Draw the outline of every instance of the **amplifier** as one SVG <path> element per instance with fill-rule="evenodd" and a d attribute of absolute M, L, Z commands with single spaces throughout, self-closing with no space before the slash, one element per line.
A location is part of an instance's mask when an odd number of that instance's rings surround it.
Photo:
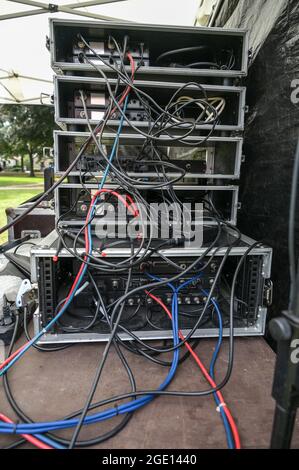
<path fill-rule="evenodd" d="M 160 108 L 165 108 L 176 92 L 175 103 L 170 110 L 187 122 L 193 122 L 201 116 L 201 123 L 197 125 L 195 130 L 208 130 L 213 128 L 213 117 L 207 103 L 218 107 L 218 116 L 215 131 L 234 131 L 243 130 L 244 124 L 245 100 L 245 87 L 202 85 L 191 84 L 187 87 L 180 83 L 160 82 L 149 82 L 136 80 L 135 85 L 159 104 Z M 55 96 L 55 119 L 58 124 L 79 125 L 87 127 L 86 119 L 78 115 L 83 109 L 83 105 L 79 103 L 78 90 L 90 101 L 98 103 L 88 106 L 88 113 L 95 112 L 100 113 L 104 112 L 108 94 L 107 86 L 105 80 L 101 78 L 70 76 L 54 76 Z M 183 134 L 191 128 L 181 124 L 175 127 L 166 123 L 166 127 L 173 136 L 174 133 Z M 148 123 L 148 119 L 142 120 L 136 114 L 136 119 L 131 119 L 137 126 L 147 128 L 155 123 L 152 121 Z M 119 123 L 119 115 L 115 114 L 115 119 L 111 118 L 107 123 L 115 128 Z M 123 133 L 133 132 L 125 119 Z M 131 108 L 127 112 L 142 113 L 146 112 L 145 110 Z M 118 82 L 114 79 L 109 79 L 109 83 L 113 90 Z M 92 124 L 97 124 L 102 115 L 97 115 L 94 119 L 90 119 Z M 134 98 L 138 103 L 138 97 L 134 95 L 133 89 L 130 103 L 132 107 Z M 193 100 L 202 100 L 200 105 Z M 154 119 L 160 113 L 156 111 Z M 179 87 L 185 87 L 179 92 Z M 186 106 L 186 100 L 191 103 Z M 119 92 L 124 89 L 122 85 Z"/>
<path fill-rule="evenodd" d="M 87 277 L 81 282 L 84 287 L 60 321 L 51 331 L 42 337 L 41 342 L 50 343 L 105 341 L 109 338 L 109 328 L 101 312 L 97 321 L 90 329 L 84 330 L 97 307 L 95 285 L 100 292 L 106 305 L 113 305 L 125 291 L 128 273 L 113 273 L 112 270 L 106 274 L 94 268 L 90 268 L 95 284 Z M 270 248 L 262 246 L 254 248 L 246 258 L 238 277 L 233 307 L 235 327 L 234 334 L 242 336 L 264 335 L 267 308 L 271 298 L 271 286 L 270 279 L 272 252 Z M 32 270 L 32 281 L 38 283 L 39 308 L 34 317 L 35 333 L 39 332 L 53 317 L 59 302 L 64 299 L 80 266 L 80 261 L 65 250 L 61 250 L 56 260 L 55 236 L 51 235 L 45 241 L 46 246 L 33 249 L 31 254 Z M 203 258 L 200 263 L 179 281 L 184 282 L 190 278 L 194 279 L 188 287 L 182 289 L 179 295 L 179 318 L 180 328 L 186 333 L 200 320 L 194 337 L 218 336 L 218 322 L 211 305 L 201 319 L 201 314 L 222 259 L 227 251 L 227 247 L 218 245 L 211 251 L 210 256 L 214 254 L 213 259 Z M 171 325 L 164 312 L 147 295 L 143 289 L 126 299 L 119 335 L 125 340 L 132 339 L 126 331 L 126 327 L 141 339 L 159 339 L 172 337 Z M 224 334 L 228 335 L 231 284 L 234 272 L 242 256 L 254 241 L 242 236 L 240 243 L 232 248 L 213 292 L 213 297 L 221 307 L 224 325 Z M 130 289 L 149 283 L 149 274 L 168 279 L 176 273 L 178 269 L 166 263 L 156 253 L 149 260 L 133 268 Z M 206 250 L 173 248 L 162 251 L 164 255 L 184 270 Z M 107 250 L 106 260 L 117 262 L 127 258 L 131 249 L 123 250 L 112 248 Z M 171 306 L 171 290 L 166 286 L 162 286 L 152 292 L 162 299 L 167 305 Z M 233 233 L 228 230 L 224 238 L 229 244 L 234 238 Z M 198 276 L 199 268 L 209 261 L 208 267 Z M 79 249 L 79 255 L 84 253 L 84 249 Z"/>
<path fill-rule="evenodd" d="M 174 185 L 173 188 L 180 208 L 192 213 L 202 223 L 217 224 L 211 214 L 213 206 L 222 216 L 222 218 L 232 224 L 236 224 L 238 207 L 238 186 L 200 186 L 196 185 Z M 56 189 L 55 194 L 56 217 L 59 221 L 61 226 L 80 226 L 84 225 L 88 209 L 92 194 L 98 189 L 98 185 L 92 184 L 86 184 L 83 189 L 80 184 L 64 184 Z M 167 197 L 167 188 L 154 189 L 138 184 L 135 188 L 140 190 L 141 196 L 145 199 L 148 204 L 152 204 L 153 209 L 161 210 L 165 203 L 164 192 Z M 108 194 L 103 199 L 99 198 L 98 203 L 98 211 L 96 210 L 92 224 L 94 224 L 103 217 L 102 204 L 103 200 L 114 206 L 119 207 L 118 201 Z M 118 186 L 111 184 L 106 184 L 105 188 L 109 190 L 117 190 Z M 124 190 L 120 192 L 125 196 Z M 197 211 L 203 211 L 200 213 L 194 213 Z M 176 209 L 176 204 L 172 209 Z"/>
<path fill-rule="evenodd" d="M 173 80 L 186 76 L 190 77 L 190 81 L 199 77 L 239 77 L 247 75 L 248 59 L 248 32 L 244 30 L 215 28 L 150 25 L 133 23 L 124 25 L 120 23 L 110 22 L 94 22 L 90 21 L 50 19 L 50 41 L 51 63 L 54 71 L 77 71 L 90 74 L 93 68 L 84 57 L 84 55 L 98 65 L 107 74 L 114 74 L 110 67 L 103 64 L 101 58 L 114 65 L 119 63 L 119 54 L 114 39 L 122 51 L 125 37 L 127 41 L 127 50 L 131 53 L 138 65 L 137 76 L 143 75 L 147 79 L 152 79 L 158 76 L 167 79 L 170 75 Z M 95 56 L 84 41 L 94 50 L 99 57 Z M 126 63 L 128 72 L 130 67 Z"/>
<path fill-rule="evenodd" d="M 105 62 L 111 65 L 119 66 L 121 62 L 119 53 L 112 39 L 108 37 L 102 41 L 89 39 L 87 42 L 88 47 L 79 36 L 73 43 L 72 57 L 72 62 L 77 63 L 88 63 L 88 59 L 94 61 L 92 62 L 98 65 L 103 66 Z M 142 41 L 138 42 L 130 41 L 127 48 L 127 52 L 131 54 L 138 67 L 145 66 L 149 66 L 149 49 Z M 129 65 L 126 55 L 124 61 L 125 65 Z"/>
<path fill-rule="evenodd" d="M 162 177 L 162 166 L 154 167 L 147 162 L 156 161 L 168 162 L 185 171 L 185 178 L 216 179 L 238 179 L 240 175 L 243 139 L 238 137 L 211 137 L 201 145 L 193 143 L 192 138 L 187 138 L 185 143 L 176 140 L 178 135 L 173 142 L 166 136 L 154 146 L 150 146 L 142 136 L 138 135 L 126 136 L 121 134 L 119 138 L 118 153 L 118 158 L 114 160 L 114 165 L 128 173 L 132 177 L 153 178 Z M 70 132 L 54 131 L 55 154 L 55 172 L 60 175 L 67 169 L 74 160 L 90 134 L 82 132 Z M 87 171 L 99 176 L 106 163 L 100 153 L 93 139 L 70 176 L 82 174 Z M 110 154 L 115 137 L 114 133 L 104 133 L 99 142 L 106 154 Z M 174 177 L 181 175 L 178 171 L 165 165 L 163 174 L 171 173 Z"/>

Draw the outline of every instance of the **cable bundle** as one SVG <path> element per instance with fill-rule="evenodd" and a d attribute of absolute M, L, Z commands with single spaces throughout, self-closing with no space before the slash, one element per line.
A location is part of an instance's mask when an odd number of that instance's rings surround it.
<path fill-rule="evenodd" d="M 143 60 L 137 65 L 128 49 L 128 36 L 121 45 L 112 35 L 109 39 L 120 60 L 107 61 L 96 52 L 81 34 L 79 38 L 84 46 L 80 61 L 90 65 L 105 82 L 109 98 L 103 118 L 95 127 L 88 116 L 85 89 L 78 90 L 90 136 L 84 143 L 68 169 L 49 191 L 56 190 L 79 164 L 79 176 L 80 190 L 72 204 L 57 220 L 56 227 L 59 239 L 58 246 L 77 261 L 78 271 L 70 273 L 71 282 L 65 294 L 59 300 L 51 320 L 30 339 L 25 312 L 25 331 L 28 342 L 13 353 L 15 334 L 7 358 L 0 367 L 8 399 L 21 421 L 13 424 L 8 417 L 0 414 L 0 433 L 21 435 L 15 446 L 23 444 L 24 439 L 41 448 L 65 448 L 86 447 L 108 440 L 122 430 L 135 412 L 159 396 L 205 397 L 212 395 L 222 418 L 229 448 L 240 448 L 240 438 L 233 418 L 221 392 L 230 379 L 234 356 L 234 327 L 237 277 L 247 256 L 257 244 L 250 246 L 240 258 L 231 281 L 229 300 L 223 298 L 219 288 L 225 266 L 233 248 L 238 246 L 241 236 L 240 231 L 225 220 L 208 191 L 201 195 L 205 213 L 215 228 L 214 237 L 199 256 L 194 256 L 188 265 L 181 266 L 170 257 L 167 250 L 176 247 L 179 242 L 174 237 L 155 245 L 153 239 L 154 219 L 147 196 L 149 191 L 156 191 L 162 203 L 184 206 L 174 185 L 179 183 L 183 189 L 187 179 L 185 170 L 169 161 L 168 155 L 161 150 L 159 143 L 167 141 L 172 145 L 198 147 L 203 146 L 214 132 L 226 106 L 226 100 L 220 96 L 209 96 L 203 86 L 196 82 L 189 82 L 179 86 L 167 103 L 160 103 L 135 84 L 135 76 Z M 32 346 L 45 351 L 52 349 L 36 344 L 42 337 L 56 328 L 68 333 L 93 331 L 95 327 L 104 327 L 110 336 L 100 360 L 84 407 L 63 418 L 47 422 L 33 422 L 17 404 L 9 386 L 8 371 Z M 92 228 L 102 204 L 104 195 L 109 202 L 119 203 L 126 209 L 132 221 L 140 217 L 141 229 L 138 240 L 125 240 L 131 254 L 123 259 L 106 256 L 106 250 L 119 248 L 118 241 L 101 240 L 101 249 L 96 246 Z M 159 346 L 155 346 L 139 337 L 124 316 L 127 300 L 135 296 L 152 301 L 155 307 L 171 324 L 172 339 Z M 93 399 L 112 346 L 117 352 L 131 385 L 131 391 L 93 404 Z M 119 150 L 119 139 L 125 125 L 143 137 L 143 143 L 137 161 L 154 169 L 154 177 L 131 176 L 124 166 Z M 165 379 L 156 390 L 137 390 L 134 377 L 124 350 L 168 369 Z M 200 391 L 169 391 L 168 386 L 189 355 L 195 360 L 210 388 Z M 199 287 L 198 291 L 205 300 L 195 311 L 183 311 L 178 294 L 206 276 L 220 249 L 224 250 L 208 290 Z M 195 332 L 212 318 L 220 334 L 208 371 L 195 352 L 198 341 L 194 339 Z M 84 292 L 87 287 L 91 287 L 94 310 L 87 316 L 81 315 L 82 326 L 74 328 L 63 322 L 74 303 Z M 228 367 L 224 378 L 218 386 L 215 376 L 215 366 L 222 342 L 224 321 L 222 307 L 224 301 L 230 306 L 226 321 L 229 332 L 229 350 Z M 103 275 L 125 276 L 125 288 L 113 302 L 107 302 L 96 280 Z M 108 420 L 117 415 L 123 415 L 122 421 L 110 432 L 88 440 L 79 440 L 82 427 Z M 87 195 L 86 214 L 77 233 L 70 228 L 69 218 L 76 209 L 82 192 Z M 148 127 L 139 127 L 127 117 L 130 99 L 140 100 Z M 147 272 L 148 261 L 157 260 L 170 269 L 171 275 L 157 276 Z M 91 145 L 95 148 L 96 171 L 82 170 L 82 162 Z M 117 115 L 119 123 L 111 149 L 104 144 L 103 136 Z M 171 60 L 186 50 L 164 52 L 156 59 L 156 63 Z M 225 66 L 219 59 L 211 67 L 232 69 L 235 63 L 232 52 L 227 58 Z M 158 330 L 153 309 L 146 312 L 146 326 Z M 111 69 L 117 78 L 113 88 L 98 61 Z M 141 285 L 134 285 L 132 281 L 136 272 L 141 272 L 149 280 Z M 192 326 L 185 336 L 180 329 L 181 321 L 187 318 L 192 320 Z M 69 428 L 74 430 L 71 440 L 61 437 L 54 432 Z M 171 312 L 159 296 L 161 287 L 169 294 Z M 145 237 L 143 214 L 138 210 L 142 204 L 151 230 Z M 203 63 L 199 62 L 176 66 L 201 68 Z M 129 319 L 140 317 L 141 303 Z M 206 126 L 204 133 L 196 133 L 198 125 Z M 60 253 L 58 249 L 52 263 L 59 263 Z M 162 355 L 172 353 L 172 361 L 166 360 Z M 123 332 L 130 338 L 127 342 L 122 340 Z M 105 405 L 111 405 L 104 412 L 98 409 Z M 227 240 L 227 228 L 234 234 Z M 113 182 L 113 189 L 107 187 L 107 181 Z M 126 63 L 130 64 L 131 74 L 127 72 Z M 89 186 L 92 181 L 96 189 L 92 191 Z M 47 196 L 47 192 L 36 204 Z M 0 233 L 12 225 L 8 224 Z M 186 353 L 180 353 L 185 346 Z"/>

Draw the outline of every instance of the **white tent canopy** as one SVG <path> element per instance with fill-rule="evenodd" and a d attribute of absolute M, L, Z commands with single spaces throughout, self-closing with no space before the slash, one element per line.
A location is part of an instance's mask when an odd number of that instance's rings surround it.
<path fill-rule="evenodd" d="M 184 25 L 193 25 L 195 20 L 200 0 L 84 0 L 69 3 L 65 0 L 55 0 L 55 5 L 51 14 L 49 10 L 49 4 L 32 0 L 0 0 L 0 103 L 50 104 L 50 97 L 53 92 L 52 79 L 53 73 L 50 67 L 50 56 L 45 44 L 49 29 L 48 22 L 49 17 L 86 19 L 88 21 L 89 17 L 96 19 L 139 22 L 140 23 Z"/>

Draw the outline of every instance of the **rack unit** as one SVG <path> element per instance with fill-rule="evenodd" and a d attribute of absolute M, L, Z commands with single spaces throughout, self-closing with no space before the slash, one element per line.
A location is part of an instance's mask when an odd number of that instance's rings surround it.
<path fill-rule="evenodd" d="M 55 120 L 59 125 L 80 126 L 85 130 L 88 126 L 85 114 L 79 95 L 79 89 L 87 96 L 87 104 L 88 118 L 91 124 L 95 125 L 103 118 L 109 96 L 105 80 L 101 78 L 70 76 L 54 76 Z M 225 99 L 225 108 L 220 117 L 220 122 L 216 124 L 215 131 L 242 131 L 244 127 L 245 101 L 246 87 L 200 85 L 208 97 L 212 98 L 216 96 Z M 184 83 L 141 81 L 135 80 L 135 85 L 154 99 L 159 102 L 161 107 L 165 105 Z M 148 123 L 145 112 L 138 101 L 133 97 L 128 106 L 128 114 L 132 123 L 137 127 L 145 130 L 154 123 Z M 193 98 L 202 98 L 202 92 L 194 83 L 177 96 L 187 94 Z M 212 124 L 197 125 L 193 135 L 199 132 L 208 131 L 213 128 Z M 109 119 L 107 126 L 117 129 L 119 122 L 118 110 L 115 112 L 115 119 Z M 199 113 L 196 105 L 189 109 L 187 118 L 193 119 Z M 125 120 L 123 133 L 134 132 Z M 114 87 L 117 83 L 116 79 L 108 79 L 110 86 Z M 191 127 L 187 126 L 180 131 L 184 134 Z"/>
<path fill-rule="evenodd" d="M 173 188 L 177 194 L 179 199 L 193 207 L 197 204 L 203 203 L 203 222 L 212 225 L 216 224 L 206 212 L 207 206 L 204 201 L 206 196 L 210 198 L 214 205 L 217 211 L 223 215 L 225 221 L 235 226 L 237 221 L 238 199 L 239 186 L 212 186 L 206 185 L 202 186 L 186 184 L 187 185 L 174 185 Z M 57 223 L 60 219 L 60 225 L 71 227 L 84 225 L 89 202 L 91 200 L 89 192 L 94 192 L 98 189 L 98 185 L 86 183 L 83 188 L 78 184 L 65 184 L 60 186 L 57 190 L 55 196 L 56 217 Z M 136 186 L 149 203 L 163 204 L 163 200 L 160 196 L 161 190 L 147 189 L 149 188 L 141 184 Z M 107 183 L 105 189 L 117 190 L 118 186 Z M 96 224 L 98 219 L 95 217 L 91 224 Z M 101 221 L 103 214 L 101 210 L 99 216 Z M 85 212 L 79 208 L 82 206 L 86 208 Z M 63 218 L 63 214 L 68 214 L 64 217 Z"/>
<path fill-rule="evenodd" d="M 264 334 L 268 302 L 271 298 L 271 284 L 270 279 L 272 255 L 272 251 L 270 247 L 261 246 L 253 249 L 247 257 L 242 269 L 236 291 L 236 298 L 245 299 L 234 306 L 235 327 L 233 332 L 237 336 L 255 336 Z M 59 254 L 58 262 L 52 260 L 56 256 L 57 237 L 53 231 L 44 241 L 45 246 L 34 248 L 31 253 L 31 262 L 32 282 L 38 283 L 39 289 L 39 308 L 34 317 L 34 327 L 35 333 L 40 332 L 45 324 L 53 318 L 53 314 L 60 300 L 63 299 L 68 289 L 72 272 L 76 270 L 80 264 L 67 250 L 62 250 Z M 173 337 L 168 323 L 163 320 L 163 316 L 156 318 L 161 322 L 159 331 L 140 327 L 147 310 L 154 308 L 145 295 L 139 294 L 126 302 L 126 310 L 128 318 L 140 303 L 140 313 L 132 324 L 128 321 L 127 326 L 133 328 L 135 335 L 144 340 L 153 339 L 165 339 Z M 228 248 L 223 245 L 220 249 L 217 245 L 213 251 L 215 255 L 214 263 L 199 282 L 190 290 L 182 293 L 180 304 L 184 309 L 193 308 L 197 305 L 203 305 L 205 295 L 200 289 L 206 290 L 213 280 L 215 271 Z M 67 334 L 59 325 L 41 338 L 40 343 L 61 343 L 91 341 L 107 341 L 109 333 L 103 324 L 95 325 L 94 330 L 78 333 L 69 331 Z M 223 310 L 225 320 L 229 316 L 228 304 L 225 306 L 227 296 L 226 285 L 231 282 L 234 270 L 240 259 L 254 241 L 243 235 L 240 245 L 232 248 L 229 254 L 223 273 L 223 279 L 218 286 L 218 291 L 223 299 L 224 305 Z M 113 301 L 121 294 L 123 287 L 121 276 L 110 274 L 98 274 L 96 280 L 108 303 Z M 201 248 L 179 248 L 167 250 L 167 257 L 186 266 L 205 251 L 205 246 Z M 82 316 L 90 311 L 92 295 L 88 289 L 84 297 L 75 301 L 70 311 L 72 315 L 79 311 Z M 158 257 L 153 257 L 151 265 L 147 265 L 148 272 L 167 277 L 173 274 L 173 270 L 160 262 Z M 211 337 L 219 335 L 217 324 L 209 320 L 196 330 L 194 337 Z M 130 249 L 111 249 L 105 250 L 108 257 L 122 259 L 130 255 Z M 148 282 L 143 270 L 135 269 L 132 279 L 132 286 L 138 286 Z M 194 324 L 181 320 L 181 327 L 185 336 Z M 224 239 L 231 244 L 235 237 L 231 230 L 227 230 Z M 161 288 L 158 294 L 168 305 L 167 291 Z M 72 324 L 74 316 L 64 315 L 63 320 L 64 324 L 68 325 Z M 133 339 L 128 335 L 120 331 L 119 336 L 125 340 Z M 227 326 L 224 330 L 224 335 L 228 335 L 229 331 Z M 85 251 L 81 249 L 77 252 L 82 255 Z"/>
<path fill-rule="evenodd" d="M 106 23 L 50 19 L 50 40 L 51 64 L 56 73 L 69 72 L 91 75 L 93 68 L 88 62 L 79 63 L 79 54 L 84 49 L 84 45 L 80 39 L 80 34 L 100 54 L 109 59 L 111 50 L 108 46 L 109 37 L 114 35 L 117 40 L 122 40 L 126 34 L 129 38 L 129 49 L 137 60 L 141 60 L 140 44 L 143 44 L 145 65 L 139 68 L 138 75 L 147 79 L 160 79 L 164 77 L 168 81 L 169 76 L 181 80 L 188 76 L 190 80 L 210 78 L 232 78 L 246 76 L 248 64 L 248 31 L 236 29 L 206 28 L 136 24 L 117 24 L 112 22 Z M 189 63 L 197 62 L 199 56 L 204 61 L 218 60 L 220 65 L 225 59 L 225 51 L 232 51 L 235 58 L 233 66 L 229 69 L 204 65 L 200 68 L 188 67 L 180 67 L 174 62 L 178 59 L 172 55 L 171 60 L 157 62 L 157 57 L 166 51 L 182 48 L 199 46 L 201 49 L 196 50 L 187 57 Z M 105 73 L 111 73 L 111 69 L 103 64 L 98 58 L 92 57 L 102 68 Z"/>
<path fill-rule="evenodd" d="M 238 239 L 236 233 L 239 189 L 237 185 L 241 171 L 246 88 L 239 81 L 247 74 L 248 58 L 248 36 L 246 31 L 203 28 L 190 28 L 127 24 L 101 23 L 50 19 L 50 47 L 52 68 L 57 74 L 54 78 L 55 121 L 63 130 L 54 132 L 55 174 L 60 177 L 72 165 L 82 148 L 81 156 L 68 175 L 68 179 L 55 190 L 55 205 L 56 223 L 63 240 L 63 248 L 54 232 L 47 237 L 43 246 L 32 250 L 32 281 L 38 284 L 39 308 L 34 317 L 34 328 L 36 333 L 43 329 L 68 291 L 71 280 L 79 268 L 81 257 L 85 255 L 83 230 L 91 199 L 105 175 L 105 189 L 117 191 L 123 197 L 130 194 L 128 188 L 120 184 L 119 171 L 134 180 L 134 187 L 146 204 L 158 204 L 168 199 L 170 188 L 157 184 L 165 178 L 170 181 L 173 200 L 190 204 L 187 236 L 176 238 L 174 219 L 166 219 L 162 208 L 156 222 L 141 219 L 144 242 L 126 235 L 122 238 L 118 235 L 133 222 L 129 215 L 117 220 L 117 233 L 103 235 L 97 231 L 105 210 L 106 195 L 96 202 L 88 236 L 93 240 L 93 255 L 100 263 L 104 252 L 106 260 L 124 262 L 134 253 L 141 260 L 132 267 L 132 287 L 142 285 L 147 281 L 146 272 L 166 277 L 172 276 L 177 269 L 184 270 L 215 242 L 209 256 L 214 256 L 202 273 L 201 281 L 182 292 L 179 301 L 188 314 L 192 306 L 205 307 L 206 295 L 224 256 L 228 254 L 224 269 L 216 284 L 214 296 L 221 301 L 225 324 L 224 334 L 228 335 L 229 316 L 233 315 L 235 323 L 234 334 L 240 336 L 264 334 L 267 308 L 272 296 L 270 277 L 272 250 L 264 246 L 255 246 L 246 257 L 238 276 L 234 302 L 229 309 L 228 292 L 237 264 L 254 242 L 243 235 Z M 77 332 L 83 324 L 79 314 L 92 310 L 93 288 L 85 278 L 85 288 L 75 298 L 59 324 L 41 338 L 41 343 L 63 343 L 87 341 L 106 341 L 110 335 L 107 327 L 99 320 L 91 330 Z M 124 322 L 140 339 L 166 339 L 172 336 L 168 321 L 163 319 L 148 297 L 140 293 L 125 301 Z M 114 89 L 121 94 L 129 84 L 124 74 L 131 70 L 127 62 L 118 78 L 116 68 L 124 64 L 115 40 L 121 45 L 123 41 L 138 67 L 127 100 L 124 122 L 121 131 L 116 133 L 122 116 L 117 106 L 109 117 L 102 133 L 92 132 L 103 118 Z M 90 265 L 89 269 L 108 306 L 124 292 L 127 272 L 99 271 Z M 195 337 L 218 336 L 218 326 L 211 314 L 196 326 Z M 199 317 L 180 317 L 180 326 L 185 334 L 193 328 Z M 117 158 L 113 160 L 108 176 L 104 171 L 117 134 Z M 118 214 L 117 200 L 107 196 L 112 208 L 106 220 L 115 222 L 111 212 Z M 158 231 L 156 239 L 152 234 L 153 226 L 162 227 L 162 219 L 170 229 L 167 235 Z M 203 236 L 194 243 L 188 237 L 199 226 Z M 162 287 L 157 293 L 167 305 L 172 300 Z M 160 121 L 167 120 L 171 102 L 172 120 L 160 130 Z M 152 254 L 144 264 L 142 257 L 148 244 Z M 158 331 L 147 318 L 153 314 L 158 324 Z M 144 99 L 155 105 L 151 117 Z M 146 135 L 157 130 L 159 138 L 151 140 Z M 123 340 L 130 340 L 130 336 L 123 330 L 118 333 Z M 211 211 L 218 215 L 214 219 L 209 216 Z M 150 227 L 150 236 L 144 234 Z M 193 268 L 188 276 L 194 275 Z M 156 187 L 148 187 L 154 182 Z M 203 202 L 203 207 L 195 206 Z"/>
<path fill-rule="evenodd" d="M 166 135 L 164 140 L 159 142 L 158 148 L 162 154 L 167 155 L 168 160 L 186 171 L 185 179 L 196 178 L 214 180 L 218 179 L 233 180 L 239 179 L 242 159 L 242 149 L 243 139 L 239 137 L 210 137 L 203 146 L 191 146 L 184 143 L 173 143 Z M 89 136 L 88 132 L 70 132 L 54 131 L 54 137 L 55 171 L 57 175 L 63 174 L 74 160 L 80 148 Z M 137 156 L 143 148 L 144 138 L 138 134 L 128 136 L 121 134 L 119 140 L 120 156 L 121 162 L 130 176 L 135 177 L 141 176 L 152 177 L 157 175 L 151 167 L 145 168 L 145 163 L 136 163 Z M 102 172 L 96 162 L 105 163 L 98 155 L 97 147 L 93 141 L 81 161 L 70 174 L 70 176 L 77 176 L 85 171 L 92 169 L 95 175 L 101 176 Z M 116 134 L 106 132 L 102 137 L 102 143 L 106 148 L 111 149 Z M 186 142 L 193 142 L 191 136 Z M 166 172 L 171 171 L 166 168 Z M 178 176 L 175 172 L 173 176 Z"/>

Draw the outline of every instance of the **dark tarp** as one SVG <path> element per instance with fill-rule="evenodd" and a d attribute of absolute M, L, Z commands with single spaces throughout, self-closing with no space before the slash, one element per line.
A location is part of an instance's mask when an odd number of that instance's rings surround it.
<path fill-rule="evenodd" d="M 285 15 L 290 3 L 288 0 L 224 0 L 222 7 L 216 19 L 214 26 L 223 26 L 226 28 L 241 28 L 248 29 L 249 33 L 249 41 L 252 54 L 254 59 L 267 38 L 272 31 L 280 17 Z"/>
<path fill-rule="evenodd" d="M 247 82 L 247 103 L 249 107 L 246 126 L 244 151 L 246 160 L 242 167 L 241 190 L 240 198 L 242 205 L 239 217 L 239 227 L 246 234 L 258 240 L 264 240 L 274 248 L 273 274 L 274 290 L 274 303 L 270 311 L 270 316 L 279 314 L 288 307 L 289 283 L 288 240 L 288 223 L 291 181 L 296 144 L 299 133 L 299 0 L 255 0 L 234 2 L 230 1 L 224 3 L 215 25 L 229 27 L 246 27 L 250 33 L 250 46 L 256 55 L 251 65 Z M 299 240 L 299 226 L 297 222 L 297 244 Z M 232 13 L 232 3 L 237 7 Z M 297 102 L 292 103 L 292 93 Z"/>

